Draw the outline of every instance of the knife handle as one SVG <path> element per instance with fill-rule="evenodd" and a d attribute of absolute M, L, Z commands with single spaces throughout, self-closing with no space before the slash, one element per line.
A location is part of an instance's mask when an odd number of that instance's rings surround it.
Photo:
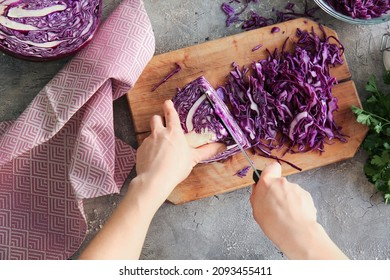
<path fill-rule="evenodd" d="M 253 172 L 253 176 L 252 177 L 255 183 L 256 185 L 259 180 L 259 178 L 255 172 Z M 263 171 L 256 169 L 259 174 L 261 175 L 261 172 Z"/>

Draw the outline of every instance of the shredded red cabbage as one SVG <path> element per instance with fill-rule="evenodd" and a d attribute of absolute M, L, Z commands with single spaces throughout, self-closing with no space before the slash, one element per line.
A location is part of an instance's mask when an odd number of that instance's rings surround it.
<path fill-rule="evenodd" d="M 325 140 L 337 139 L 341 141 L 346 141 L 340 127 L 335 124 L 333 114 L 337 109 L 337 99 L 333 97 L 331 88 L 338 81 L 330 75 L 330 66 L 343 63 L 342 57 L 343 47 L 336 38 L 326 36 L 324 29 L 320 26 L 323 33 L 322 39 L 313 31 L 309 33 L 298 29 L 296 34 L 298 38 L 293 52 L 289 52 L 282 49 L 269 52 L 269 58 L 252 63 L 251 68 L 234 65 L 234 69 L 231 73 L 225 86 L 219 89 L 225 96 L 234 116 L 251 143 L 261 155 L 271 156 L 271 150 L 287 146 L 289 152 L 304 152 L 312 150 L 324 151 Z"/>
<path fill-rule="evenodd" d="M 250 169 L 250 166 L 247 166 L 237 171 L 234 175 L 239 177 L 241 178 L 245 177 Z"/>
<path fill-rule="evenodd" d="M 365 19 L 377 18 L 387 13 L 390 9 L 390 0 L 324 0 L 337 11 L 345 15 L 352 17 L 352 18 Z"/>
<path fill-rule="evenodd" d="M 102 6 L 101 0 L 42 0 L 38 1 L 34 0 L 4 0 L 0 2 L 0 50 L 15 56 L 32 60 L 48 60 L 60 58 L 73 53 L 77 51 L 84 46 L 92 37 L 100 21 Z"/>
<path fill-rule="evenodd" d="M 264 45 L 262 44 L 260 44 L 252 48 L 252 52 L 253 52 L 259 49 Z"/>
<path fill-rule="evenodd" d="M 151 91 L 153 92 L 154 91 L 160 86 L 164 83 L 170 78 L 181 70 L 181 66 L 177 63 L 175 63 L 176 67 L 176 68 L 161 80 L 158 84 L 154 85 Z"/>
<path fill-rule="evenodd" d="M 306 0 L 303 13 L 299 13 L 295 11 L 295 4 L 290 2 L 287 3 L 283 11 L 272 9 L 275 14 L 275 18 L 267 18 L 263 16 L 252 10 L 251 9 L 248 15 L 244 13 L 247 9 L 252 1 L 254 3 L 258 3 L 261 1 L 255 0 L 237 0 L 226 3 L 226 2 L 221 5 L 222 10 L 226 15 L 226 26 L 228 27 L 236 23 L 241 24 L 242 29 L 246 30 L 250 30 L 283 22 L 301 17 L 316 19 L 314 15 L 318 8 L 319 7 L 314 7 L 310 8 Z M 239 6 L 245 5 L 237 11 L 234 7 L 233 2 L 235 2 Z"/>

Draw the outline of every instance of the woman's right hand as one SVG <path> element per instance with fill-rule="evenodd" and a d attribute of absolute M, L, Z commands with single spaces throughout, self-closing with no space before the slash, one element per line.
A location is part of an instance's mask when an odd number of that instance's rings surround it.
<path fill-rule="evenodd" d="M 259 224 L 263 231 L 286 256 L 293 259 L 322 259 L 347 258 L 330 239 L 320 224 L 317 223 L 316 211 L 311 195 L 297 184 L 291 183 L 284 177 L 281 176 L 281 165 L 275 162 L 265 168 L 262 172 L 259 182 L 252 187 L 251 203 L 255 220 Z"/>

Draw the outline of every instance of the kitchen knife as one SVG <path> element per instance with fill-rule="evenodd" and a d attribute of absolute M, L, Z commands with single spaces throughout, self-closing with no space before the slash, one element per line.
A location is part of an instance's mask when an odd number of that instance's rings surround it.
<path fill-rule="evenodd" d="M 237 145 L 240 150 L 247 160 L 250 166 L 253 170 L 253 180 L 257 183 L 260 177 L 260 175 L 261 171 L 257 169 L 256 168 L 253 162 L 240 143 L 235 136 L 233 132 L 230 127 L 231 126 L 228 126 L 224 119 L 222 114 L 222 110 L 218 109 L 212 95 L 211 96 L 210 91 L 206 91 L 203 93 L 207 96 L 206 97 L 210 103 L 215 113 L 219 118 L 224 126 L 225 127 L 232 138 Z"/>

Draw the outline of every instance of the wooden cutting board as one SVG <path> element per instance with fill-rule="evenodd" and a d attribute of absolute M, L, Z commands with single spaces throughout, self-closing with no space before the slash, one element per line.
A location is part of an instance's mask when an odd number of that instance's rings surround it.
<path fill-rule="evenodd" d="M 286 39 L 288 40 L 287 48 L 291 48 L 291 42 L 297 39 L 295 35 L 297 28 L 304 30 L 314 29 L 317 34 L 321 34 L 317 23 L 306 19 L 297 19 L 275 25 L 281 29 L 278 33 L 271 33 L 273 26 L 266 27 L 166 53 L 154 56 L 145 69 L 134 87 L 127 95 L 137 137 L 140 144 L 150 131 L 149 123 L 151 116 L 155 114 L 163 115 L 162 106 L 164 100 L 171 99 L 176 93 L 176 88 L 184 86 L 191 81 L 202 75 L 206 77 L 215 88 L 219 85 L 223 85 L 227 75 L 232 69 L 231 65 L 233 61 L 241 65 L 248 65 L 253 61 L 267 57 L 266 49 L 273 50 L 282 46 Z M 342 127 L 343 133 L 349 136 L 347 144 L 332 140 L 326 147 L 324 153 L 312 152 L 300 154 L 287 154 L 282 158 L 300 167 L 304 171 L 353 157 L 367 133 L 367 128 L 357 123 L 353 113 L 350 108 L 353 105 L 362 107 L 346 61 L 343 65 L 332 68 L 331 72 L 339 82 L 333 89 L 333 93 L 338 99 L 339 110 L 335 114 L 336 123 Z M 241 168 L 249 166 L 243 155 L 238 154 L 225 161 L 206 164 L 198 164 L 187 179 L 177 186 L 168 199 L 171 203 L 178 204 L 238 189 L 253 184 L 251 170 L 244 179 L 234 175 Z M 157 84 L 176 67 L 175 62 L 183 69 L 152 93 L 151 88 Z M 262 169 L 273 160 L 253 155 L 252 159 L 258 169 Z M 282 164 L 283 175 L 290 175 L 299 171 L 286 164 Z M 338 36 L 333 30 L 325 27 L 326 35 Z M 252 52 L 253 48 L 260 44 L 264 45 L 259 49 Z"/>

